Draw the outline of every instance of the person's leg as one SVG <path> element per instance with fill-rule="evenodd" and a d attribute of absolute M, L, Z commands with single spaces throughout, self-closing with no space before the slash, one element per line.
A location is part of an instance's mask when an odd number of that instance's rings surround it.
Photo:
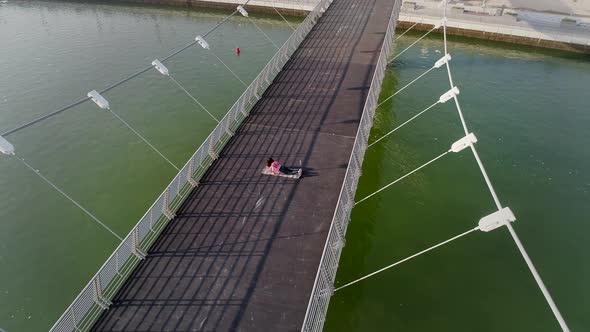
<path fill-rule="evenodd" d="M 281 172 L 288 175 L 293 175 L 298 173 L 298 171 L 299 170 L 290 168 L 283 166 L 280 167 L 280 172 Z"/>

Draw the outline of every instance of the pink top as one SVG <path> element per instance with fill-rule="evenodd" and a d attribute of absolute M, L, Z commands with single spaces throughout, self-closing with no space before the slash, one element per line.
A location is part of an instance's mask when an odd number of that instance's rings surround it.
<path fill-rule="evenodd" d="M 273 173 L 273 174 L 278 175 L 280 173 L 280 169 L 281 165 L 279 162 L 275 161 L 271 164 L 270 168 Z"/>

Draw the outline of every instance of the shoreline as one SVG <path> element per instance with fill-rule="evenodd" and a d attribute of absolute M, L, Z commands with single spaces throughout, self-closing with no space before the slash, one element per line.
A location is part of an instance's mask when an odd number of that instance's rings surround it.
<path fill-rule="evenodd" d="M 515 7 L 497 6 L 491 7 L 488 0 L 488 6 L 480 5 L 475 0 L 473 4 L 453 2 L 447 9 L 447 30 L 449 35 L 470 37 L 485 40 L 495 41 L 572 52 L 590 54 L 590 20 L 582 15 L 585 11 L 576 12 L 568 15 L 546 10 L 541 12 L 540 8 L 526 9 L 519 9 Z M 407 28 L 415 24 L 415 28 L 420 31 L 432 29 L 434 25 L 441 25 L 442 15 L 442 9 L 437 2 L 430 0 L 413 0 L 404 2 L 400 15 L 398 28 Z M 496 0 L 497 4 L 504 0 Z M 553 8 L 545 6 L 547 10 Z"/>
<path fill-rule="evenodd" d="M 584 45 L 560 41 L 522 36 L 498 32 L 490 32 L 482 30 L 477 30 L 461 28 L 457 27 L 447 26 L 447 31 L 448 35 L 462 37 L 478 39 L 484 41 L 490 41 L 516 45 L 537 47 L 547 50 L 554 50 L 563 51 L 581 54 L 590 54 L 590 45 Z M 431 30 L 435 24 L 418 22 L 400 19 L 396 28 L 404 30 L 412 27 L 412 30 L 425 32 Z M 442 27 L 433 31 L 434 32 L 442 34 Z"/>
<path fill-rule="evenodd" d="M 260 0 L 253 0 L 248 3 L 247 8 L 247 12 L 277 15 L 277 11 L 281 15 L 297 17 L 305 17 L 313 9 L 318 0 L 280 0 L 276 1 Z M 238 5 L 245 2 L 242 0 L 118 0 L 114 2 L 134 4 L 160 5 L 193 8 L 235 10 Z"/>
<path fill-rule="evenodd" d="M 550 50 L 555 50 L 583 54 L 590 54 L 590 27 L 588 35 L 575 31 L 570 27 L 561 28 L 536 26 L 534 24 L 524 25 L 510 13 L 508 18 L 505 13 L 499 16 L 477 16 L 450 12 L 447 24 L 447 31 L 449 35 L 510 44 L 534 47 Z M 251 0 L 246 8 L 248 12 L 267 15 L 280 15 L 290 17 L 305 17 L 314 7 L 318 0 Z M 440 23 L 440 17 L 436 16 L 437 11 L 430 7 L 430 3 L 423 0 L 421 5 L 406 1 L 405 5 L 410 7 L 402 8 L 396 28 L 404 30 L 410 27 L 417 31 L 429 31 L 436 24 Z M 165 6 L 183 8 L 221 10 L 233 10 L 245 0 L 116 0 L 109 3 L 114 4 Z M 506 12 L 514 12 L 514 9 L 506 9 Z M 442 28 L 432 31 L 440 33 Z M 544 12 L 544 14 L 553 15 L 550 13 Z"/>

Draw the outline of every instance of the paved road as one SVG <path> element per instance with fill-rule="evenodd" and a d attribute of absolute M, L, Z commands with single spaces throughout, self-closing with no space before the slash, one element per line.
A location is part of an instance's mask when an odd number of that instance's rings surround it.
<path fill-rule="evenodd" d="M 95 331 L 295 331 L 301 327 L 326 237 L 343 180 L 357 128 L 394 1 L 390 0 L 335 0 L 268 90 L 197 188 L 167 227 L 150 252 L 115 298 L 110 309 L 104 313 L 94 327 Z M 303 165 L 307 175 L 302 180 L 296 180 L 260 175 L 264 160 L 270 156 L 292 166 Z"/>

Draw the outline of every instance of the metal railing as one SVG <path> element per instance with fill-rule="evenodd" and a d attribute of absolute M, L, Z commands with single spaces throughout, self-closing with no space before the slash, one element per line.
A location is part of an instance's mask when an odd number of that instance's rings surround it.
<path fill-rule="evenodd" d="M 359 178 L 361 174 L 364 155 L 366 150 L 380 91 L 392 46 L 396 26 L 402 0 L 395 1 L 383 43 L 380 56 L 378 60 L 357 132 L 345 177 L 331 225 L 327 237 L 301 331 L 305 332 L 322 330 L 326 317 L 330 299 L 334 290 L 334 283 L 341 251 L 345 243 L 345 236 L 354 202 L 354 198 Z"/>
<path fill-rule="evenodd" d="M 111 305 L 111 301 L 123 284 L 146 254 L 168 222 L 174 218 L 176 212 L 189 194 L 211 165 L 225 145 L 275 78 L 328 7 L 332 0 L 321 0 L 251 83 L 181 170 L 106 261 L 52 327 L 50 331 L 86 331 L 90 329 L 101 313 Z"/>

